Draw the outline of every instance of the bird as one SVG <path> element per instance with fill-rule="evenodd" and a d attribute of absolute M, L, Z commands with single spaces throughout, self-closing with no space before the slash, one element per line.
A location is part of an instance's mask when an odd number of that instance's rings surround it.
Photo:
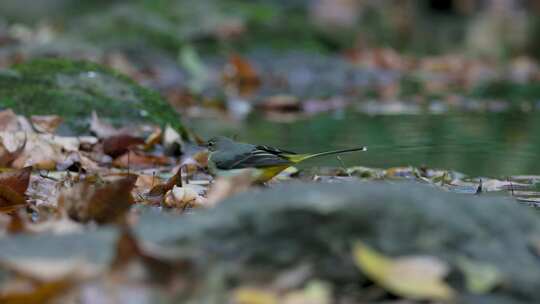
<path fill-rule="evenodd" d="M 265 183 L 287 168 L 298 163 L 312 158 L 349 152 L 360 151 L 368 151 L 366 146 L 308 154 L 301 154 L 276 148 L 275 147 L 238 142 L 230 138 L 222 136 L 218 136 L 207 141 L 206 145 L 209 151 L 208 162 L 208 168 L 210 172 L 216 176 L 234 176 L 249 171 L 256 183 Z"/>

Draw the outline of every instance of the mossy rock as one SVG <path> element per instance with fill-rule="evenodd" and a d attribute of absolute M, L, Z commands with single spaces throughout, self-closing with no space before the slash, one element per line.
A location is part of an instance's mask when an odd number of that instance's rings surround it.
<path fill-rule="evenodd" d="M 221 265 L 228 270 L 226 282 L 252 282 L 255 272 L 259 278 L 271 278 L 284 270 L 293 269 L 299 265 L 311 265 L 315 277 L 338 285 L 360 286 L 367 279 L 353 264 L 351 244 L 361 241 L 388 256 L 428 255 L 437 257 L 450 265 L 452 273 L 447 282 L 458 292 L 456 303 L 539 303 L 540 293 L 538 288 L 540 260 L 533 248 L 540 232 L 540 225 L 535 210 L 517 204 L 512 198 L 465 195 L 443 192 L 424 185 L 409 183 L 363 183 L 353 182 L 340 184 L 313 183 L 309 184 L 291 183 L 278 185 L 269 189 L 251 191 L 225 200 L 212 210 L 185 217 L 143 214 L 136 229 L 141 239 L 162 244 L 176 244 L 178 252 L 197 252 L 196 256 L 203 259 L 200 265 Z M 463 258 L 495 267 L 504 282 L 500 287 L 484 294 L 472 293 L 463 283 L 463 275 L 459 265 Z M 207 269 L 207 273 L 210 277 L 214 273 Z"/>
<path fill-rule="evenodd" d="M 109 118 L 115 123 L 121 124 L 141 122 L 146 120 L 160 125 L 169 124 L 185 135 L 185 131 L 181 123 L 179 114 L 164 100 L 157 93 L 142 87 L 126 76 L 98 64 L 82 61 L 73 61 L 62 59 L 41 59 L 13 66 L 10 70 L 0 72 L 0 108 L 12 108 L 15 112 L 25 115 L 41 115 L 54 114 L 62 116 L 71 129 L 78 132 L 87 129 L 89 117 L 94 110 L 101 116 Z"/>

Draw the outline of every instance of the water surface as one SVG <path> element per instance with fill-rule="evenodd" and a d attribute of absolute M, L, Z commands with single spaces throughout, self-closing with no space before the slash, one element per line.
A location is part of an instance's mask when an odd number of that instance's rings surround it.
<path fill-rule="evenodd" d="M 285 123 L 272 122 L 256 114 L 243 122 L 232 123 L 216 119 L 199 119 L 191 122 L 193 128 L 206 138 L 217 134 L 235 136 L 242 141 L 267 144 L 298 152 L 309 152 L 352 147 L 359 145 L 367 145 L 370 151 L 345 155 L 341 158 L 347 167 L 357 165 L 383 168 L 397 166 L 421 166 L 457 170 L 472 176 L 506 177 L 511 175 L 532 174 L 540 174 L 540 116 L 533 113 L 529 114 L 509 112 L 505 113 L 476 113 L 372 116 L 349 112 L 342 112 L 320 115 Z M 321 159 L 308 161 L 305 166 L 341 166 L 340 162 L 333 156 Z"/>

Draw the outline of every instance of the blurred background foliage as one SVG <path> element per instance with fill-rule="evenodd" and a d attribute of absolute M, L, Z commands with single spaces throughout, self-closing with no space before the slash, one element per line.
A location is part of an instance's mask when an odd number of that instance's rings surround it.
<path fill-rule="evenodd" d="M 190 43 L 210 53 L 217 53 L 233 48 L 238 51 L 269 47 L 273 49 L 300 49 L 322 52 L 330 52 L 357 47 L 390 47 L 402 52 L 422 55 L 464 50 L 474 55 L 501 58 L 525 54 L 540 56 L 537 39 L 540 28 L 538 17 L 540 6 L 536 1 L 480 0 L 467 1 L 463 0 L 294 0 L 265 1 L 261 0 L 136 0 L 132 1 L 118 0 L 75 1 L 65 0 L 3 0 L 0 7 L 5 22 L 39 23 L 44 22 L 60 29 L 73 38 L 106 47 L 146 45 L 168 52 L 176 52 L 184 43 Z"/>

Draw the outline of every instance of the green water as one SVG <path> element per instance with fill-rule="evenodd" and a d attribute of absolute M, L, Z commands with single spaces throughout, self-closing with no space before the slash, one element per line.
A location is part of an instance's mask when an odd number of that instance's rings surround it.
<path fill-rule="evenodd" d="M 219 134 L 237 137 L 241 141 L 267 144 L 298 152 L 308 152 L 368 145 L 369 151 L 344 155 L 342 159 L 346 166 L 358 165 L 383 168 L 408 165 L 457 170 L 472 176 L 506 177 L 511 175 L 540 174 L 540 118 L 538 114 L 510 113 L 487 114 L 479 113 L 432 115 L 411 115 L 369 116 L 362 114 L 346 112 L 338 114 L 326 114 L 285 123 L 272 122 L 260 116 L 253 116 L 243 122 L 233 122 L 216 119 L 199 119 L 191 122 L 192 127 L 205 137 Z M 309 161 L 304 166 L 341 166 L 335 156 Z"/>

